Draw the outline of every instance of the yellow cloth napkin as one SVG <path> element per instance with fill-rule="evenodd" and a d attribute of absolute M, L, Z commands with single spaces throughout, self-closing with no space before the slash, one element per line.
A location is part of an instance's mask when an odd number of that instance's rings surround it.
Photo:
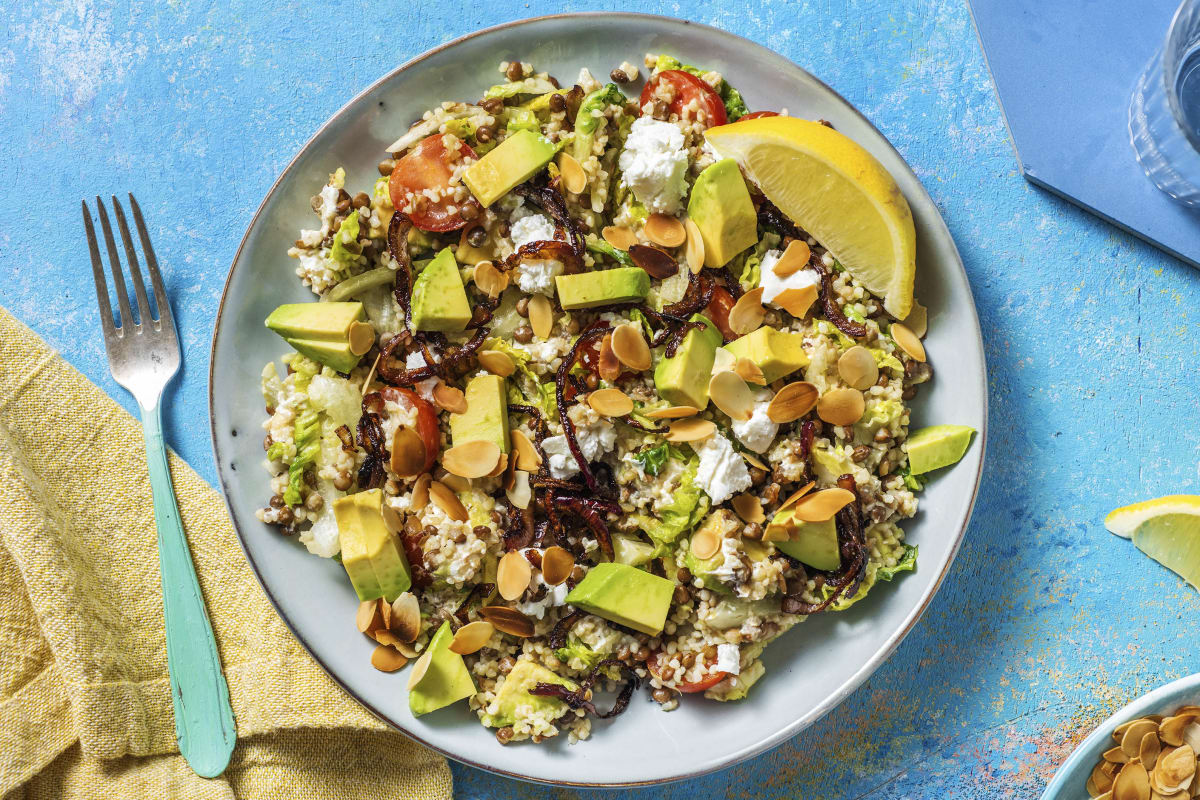
<path fill-rule="evenodd" d="M 177 751 L 168 679 L 156 535 L 140 425 L 23 325 L 0 308 L 0 794 L 5 800 L 53 798 L 188 798 L 194 800 L 245 798 L 451 798 L 451 775 L 444 759 L 386 727 L 338 688 L 297 643 L 270 606 L 243 558 L 221 497 L 174 455 L 170 462 L 180 509 L 214 628 L 237 721 L 238 745 L 225 775 L 209 781 L 195 776 Z"/>

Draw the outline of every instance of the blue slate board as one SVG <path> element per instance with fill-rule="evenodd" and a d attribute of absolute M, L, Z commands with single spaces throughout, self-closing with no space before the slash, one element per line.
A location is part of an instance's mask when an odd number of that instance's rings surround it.
<path fill-rule="evenodd" d="M 999 98 L 1022 173 L 1032 183 L 1060 195 L 1191 264 L 1200 268 L 1200 214 L 1175 203 L 1146 179 L 1130 145 L 1127 126 L 1129 100 L 1136 80 L 1164 39 L 1178 0 L 1138 0 L 1137 4 L 1111 0 L 969 0 L 975 26 Z"/>

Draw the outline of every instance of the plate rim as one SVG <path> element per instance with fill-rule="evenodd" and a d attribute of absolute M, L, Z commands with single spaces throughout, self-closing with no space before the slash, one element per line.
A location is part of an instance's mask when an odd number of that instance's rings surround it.
<path fill-rule="evenodd" d="M 215 317 L 209 354 L 208 379 L 209 427 L 219 489 L 243 554 L 265 596 L 296 640 L 328 677 L 362 707 L 394 730 L 445 757 L 476 769 L 538 785 L 584 788 L 629 788 L 658 785 L 697 778 L 732 766 L 781 744 L 820 720 L 838 706 L 887 661 L 920 620 L 936 596 L 958 554 L 971 521 L 981 485 L 988 438 L 989 409 L 987 360 L 977 308 L 972 295 L 969 310 L 974 326 L 975 342 L 983 368 L 979 380 L 982 403 L 980 428 L 975 437 L 979 447 L 973 465 L 975 475 L 965 513 L 943 565 L 915 607 L 870 659 L 846 679 L 837 691 L 825 697 L 817 706 L 775 733 L 726 755 L 714 764 L 658 777 L 631 781 L 560 781 L 483 764 L 463 754 L 453 753 L 403 728 L 362 697 L 319 657 L 300 634 L 271 591 L 251 553 L 232 507 L 217 432 L 214 385 L 217 345 L 235 268 L 270 199 L 316 140 L 365 96 L 396 76 L 435 55 L 477 37 L 546 20 L 620 18 L 675 25 L 693 26 L 765 50 L 794 67 L 839 101 L 874 132 L 911 174 L 924 202 L 932 209 L 934 233 L 948 244 L 952 259 L 969 289 L 970 280 L 957 245 L 940 210 L 907 160 L 883 133 L 862 111 L 816 75 L 770 47 L 719 27 L 679 17 L 635 12 L 585 11 L 532 16 L 477 29 L 422 52 L 365 86 L 328 118 L 304 142 L 273 181 L 250 220 L 230 263 Z"/>

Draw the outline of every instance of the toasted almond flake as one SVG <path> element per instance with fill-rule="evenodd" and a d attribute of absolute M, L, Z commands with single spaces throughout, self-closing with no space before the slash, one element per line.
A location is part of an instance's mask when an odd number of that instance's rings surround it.
<path fill-rule="evenodd" d="M 368 323 L 355 321 L 351 323 L 348 332 L 348 341 L 350 352 L 355 355 L 360 356 L 366 354 L 376 342 L 376 335 L 373 327 Z"/>
<path fill-rule="evenodd" d="M 474 267 L 473 278 L 477 287 L 490 297 L 497 298 L 507 287 L 510 280 L 509 273 L 498 270 L 491 261 L 480 261 Z"/>
<path fill-rule="evenodd" d="M 817 414 L 822 420 L 831 424 L 849 426 L 860 420 L 865 410 L 865 399 L 863 393 L 857 389 L 847 388 L 840 388 L 827 391 L 817 402 Z"/>
<path fill-rule="evenodd" d="M 785 278 L 806 267 L 811 257 L 811 251 L 808 243 L 800 239 L 793 239 L 772 269 L 775 275 L 781 278 Z"/>
<path fill-rule="evenodd" d="M 816 486 L 815 482 L 811 481 L 805 485 L 788 497 L 779 507 L 777 511 L 781 512 L 787 509 L 796 503 L 799 499 L 807 494 Z"/>
<path fill-rule="evenodd" d="M 1108 762 L 1122 764 L 1128 762 L 1129 757 L 1119 745 L 1109 749 L 1102 754 L 1102 759 Z"/>
<path fill-rule="evenodd" d="M 392 645 L 397 650 L 411 660 L 417 658 L 420 654 L 420 650 L 413 645 L 412 644 L 398 641 L 398 642 Z"/>
<path fill-rule="evenodd" d="M 462 414 L 467 411 L 467 403 L 463 391 L 440 381 L 433 388 L 433 397 L 436 404 L 442 409 L 451 413 Z"/>
<path fill-rule="evenodd" d="M 546 549 L 542 555 L 542 564 L 541 568 L 543 580 L 549 585 L 556 586 L 567 580 L 575 566 L 575 560 L 572 554 L 562 547 L 555 545 Z"/>
<path fill-rule="evenodd" d="M 742 454 L 743 459 L 752 466 L 764 470 L 769 470 L 766 464 L 765 464 L 753 454 L 744 451 Z"/>
<path fill-rule="evenodd" d="M 925 348 L 917 335 L 902 323 L 893 323 L 888 331 L 896 343 L 909 357 L 918 362 L 926 362 Z"/>
<path fill-rule="evenodd" d="M 548 339 L 553 331 L 554 321 L 554 312 L 549 298 L 545 294 L 537 293 L 530 298 L 528 310 L 528 316 L 531 328 L 536 336 L 541 339 Z"/>
<path fill-rule="evenodd" d="M 687 232 L 683 223 L 677 218 L 671 215 L 654 213 L 648 217 L 644 227 L 644 232 L 648 240 L 654 244 L 669 248 L 675 248 L 683 244 L 687 238 Z"/>
<path fill-rule="evenodd" d="M 533 443 L 523 431 L 513 428 L 510 433 L 511 447 L 516 456 L 516 468 L 529 472 L 536 472 L 541 465 L 543 460 Z"/>
<path fill-rule="evenodd" d="M 529 586 L 532 575 L 531 565 L 524 555 L 519 551 L 514 550 L 507 553 L 501 558 L 497 567 L 496 583 L 498 592 L 503 599 L 511 601 L 520 597 Z"/>
<path fill-rule="evenodd" d="M 517 462 L 516 452 L 512 452 L 505 459 L 507 466 L 503 473 L 502 488 L 507 492 L 511 491 L 515 486 L 516 482 Z"/>
<path fill-rule="evenodd" d="M 622 372 L 620 362 L 614 352 L 612 345 L 612 333 L 604 334 L 599 352 L 597 366 L 598 375 L 601 379 L 611 383 L 616 381 Z"/>
<path fill-rule="evenodd" d="M 626 251 L 633 245 L 637 244 L 638 240 L 636 234 L 628 228 L 615 226 L 606 226 L 602 231 L 602 236 L 610 245 L 619 250 Z"/>
<path fill-rule="evenodd" d="M 490 474 L 496 467 L 501 454 L 499 446 L 493 441 L 476 440 L 457 445 L 442 452 L 441 463 L 449 473 L 470 479 L 480 478 Z"/>
<path fill-rule="evenodd" d="M 1149 800 L 1150 794 L 1149 776 L 1145 767 L 1140 762 L 1134 761 L 1124 765 L 1113 782 L 1112 791 L 1112 800 Z"/>
<path fill-rule="evenodd" d="M 583 193 L 587 186 L 587 176 L 582 166 L 570 153 L 563 151 L 559 153 L 558 164 L 563 186 L 571 193 L 577 195 Z"/>
<path fill-rule="evenodd" d="M 511 358 L 504 352 L 492 350 L 482 350 L 477 353 L 477 359 L 480 367 L 495 375 L 502 377 L 509 377 L 515 372 L 515 365 Z"/>
<path fill-rule="evenodd" d="M 359 631 L 363 633 L 369 633 L 382 625 L 382 620 L 378 614 L 379 610 L 378 603 L 374 600 L 368 600 L 360 603 L 359 607 L 356 614 L 356 626 Z"/>
<path fill-rule="evenodd" d="M 439 480 L 455 493 L 469 492 L 472 487 L 470 480 L 450 473 L 443 469 L 438 469 L 436 479 Z"/>
<path fill-rule="evenodd" d="M 733 371 L 743 379 L 747 383 L 751 383 L 760 386 L 766 385 L 765 377 L 760 367 L 754 362 L 746 358 L 739 358 L 734 365 Z"/>
<path fill-rule="evenodd" d="M 1089 775 L 1085 786 L 1090 798 L 1094 798 L 1100 795 L 1102 793 L 1097 789 L 1093 778 Z"/>
<path fill-rule="evenodd" d="M 783 290 L 771 302 L 783 309 L 796 318 L 805 318 L 819 295 L 816 285 L 800 288 L 791 288 Z"/>
<path fill-rule="evenodd" d="M 1155 724 L 1146 720 L 1141 720 L 1127 729 L 1121 739 L 1121 747 L 1129 759 L 1137 758 L 1139 754 L 1141 741 L 1146 734 L 1157 730 Z"/>
<path fill-rule="evenodd" d="M 497 630 L 519 637 L 528 637 L 533 635 L 534 629 L 532 621 L 518 610 L 503 606 L 486 606 L 479 609 L 480 616 L 493 624 Z"/>
<path fill-rule="evenodd" d="M 1138 757 L 1143 765 L 1154 765 L 1160 752 L 1160 741 L 1157 733 L 1152 731 L 1144 735 L 1139 746 L 1139 752 Z"/>
<path fill-rule="evenodd" d="M 392 606 L 383 596 L 376 600 L 377 606 L 380 612 L 383 625 L 381 626 L 391 631 L 392 625 L 391 617 L 392 615 Z"/>
<path fill-rule="evenodd" d="M 772 399 L 768 406 L 767 413 L 770 420 L 778 424 L 784 424 L 799 419 L 811 411 L 817 404 L 819 397 L 819 392 L 816 386 L 807 382 L 799 381 L 785 385 Z"/>
<path fill-rule="evenodd" d="M 620 362 L 635 371 L 643 371 L 651 367 L 651 355 L 649 347 L 639 328 L 631 324 L 622 324 L 615 327 L 611 335 L 611 347 L 614 354 Z"/>
<path fill-rule="evenodd" d="M 432 476 L 428 473 L 424 473 L 418 477 L 413 487 L 411 497 L 411 507 L 413 511 L 420 511 L 424 509 L 430 500 L 429 489 L 432 480 Z"/>
<path fill-rule="evenodd" d="M 690 545 L 691 552 L 698 560 L 706 560 L 716 554 L 720 548 L 721 544 L 720 537 L 713 531 L 709 529 L 702 529 L 695 534 L 692 539 Z"/>
<path fill-rule="evenodd" d="M 1196 772 L 1196 755 L 1190 746 L 1183 744 L 1167 754 L 1156 765 L 1155 770 L 1156 774 L 1165 794 L 1172 794 L 1185 787 L 1192 779 Z"/>
<path fill-rule="evenodd" d="M 778 541 L 785 541 L 790 538 L 792 527 L 789 520 L 789 524 L 769 524 L 765 527 L 763 535 L 763 541 L 767 542 Z"/>
<path fill-rule="evenodd" d="M 398 636 L 401 641 L 410 643 L 416 640 L 420 632 L 421 622 L 419 603 L 417 597 L 411 592 L 402 592 L 391 605 L 391 621 L 388 627 Z"/>
<path fill-rule="evenodd" d="M 1113 782 L 1113 773 L 1106 772 L 1103 768 L 1104 764 L 1100 764 L 1093 768 L 1091 777 L 1100 793 L 1102 794 L 1111 790 Z M 1110 761 L 1107 766 L 1112 766 Z"/>
<path fill-rule="evenodd" d="M 448 648 L 452 652 L 462 655 L 468 655 L 477 652 L 485 646 L 495 631 L 494 625 L 486 620 L 477 620 L 466 624 L 456 631 Z"/>
<path fill-rule="evenodd" d="M 684 224 L 687 236 L 686 260 L 690 271 L 694 274 L 698 274 L 704 266 L 705 256 L 705 248 L 701 234 L 696 224 L 689 217 Z"/>
<path fill-rule="evenodd" d="M 1115 727 L 1112 733 L 1112 737 L 1119 745 L 1125 731 L 1130 727 L 1145 718 L 1141 718 L 1128 721 Z"/>
<path fill-rule="evenodd" d="M 599 414 L 606 417 L 622 417 L 632 412 L 634 407 L 633 400 L 621 390 L 616 388 L 606 388 L 591 392 L 587 398 L 588 405 Z"/>
<path fill-rule="evenodd" d="M 868 349 L 860 345 L 854 345 L 843 353 L 838 360 L 838 372 L 843 381 L 850 387 L 864 392 L 877 382 L 879 374 L 879 370 L 874 357 Z"/>
<path fill-rule="evenodd" d="M 409 676 L 407 684 L 407 689 L 411 691 L 419 684 L 428 669 L 432 656 L 432 651 L 428 650 L 417 659 Z"/>
<path fill-rule="evenodd" d="M 397 534 L 403 529 L 403 518 L 401 512 L 385 500 L 381 507 L 381 515 L 387 529 L 393 534 Z"/>
<path fill-rule="evenodd" d="M 394 649 L 390 647 L 382 645 L 377 645 L 372 654 L 371 659 L 371 663 L 373 667 L 380 671 L 390 673 L 398 670 L 403 667 L 408 663 L 408 659 L 403 655 Z"/>
<path fill-rule="evenodd" d="M 713 366 L 711 372 L 712 376 L 719 372 L 735 370 L 738 360 L 736 356 L 731 352 L 723 347 L 718 347 L 715 352 Z"/>
<path fill-rule="evenodd" d="M 689 418 L 678 419 L 671 423 L 665 440 L 672 442 L 688 442 L 699 441 L 712 435 L 716 430 L 716 425 L 711 421 L 697 417 L 687 417 Z"/>
<path fill-rule="evenodd" d="M 766 520 L 761 503 L 758 498 L 750 494 L 741 494 L 732 498 L 731 504 L 736 513 L 747 523 L 761 523 Z"/>
<path fill-rule="evenodd" d="M 380 644 L 392 647 L 398 647 L 400 640 L 398 636 L 386 628 L 382 627 L 372 633 L 373 638 Z"/>
<path fill-rule="evenodd" d="M 511 462 L 510 454 L 501 452 L 492 470 L 488 473 L 486 477 L 493 478 L 500 477 L 506 473 Z"/>
<path fill-rule="evenodd" d="M 799 521 L 808 522 L 822 522 L 833 518 L 837 512 L 855 500 L 855 493 L 843 488 L 827 488 L 805 496 L 797 500 L 793 508 L 793 517 Z"/>
<path fill-rule="evenodd" d="M 760 286 L 745 293 L 739 298 L 730 311 L 728 317 L 728 325 L 730 330 L 739 335 L 749 334 L 762 325 L 766 310 L 762 304 L 763 287 Z"/>
<path fill-rule="evenodd" d="M 426 446 L 424 440 L 410 427 L 403 425 L 397 427 L 392 439 L 390 458 L 390 469 L 401 478 L 410 478 L 419 475 L 424 468 L 426 460 Z"/>
<path fill-rule="evenodd" d="M 461 522 L 467 522 L 469 517 L 465 508 L 455 493 L 446 484 L 439 481 L 432 481 L 429 488 L 430 498 L 447 516 L 456 521 Z"/>
<path fill-rule="evenodd" d="M 909 316 L 901 322 L 919 338 L 924 339 L 927 333 L 928 319 L 928 309 L 915 300 L 914 300 Z"/>
<path fill-rule="evenodd" d="M 734 420 L 745 421 L 750 419 L 754 405 L 754 397 L 747 383 L 734 371 L 723 371 L 712 376 L 708 386 L 710 399 L 715 406 Z"/>
<path fill-rule="evenodd" d="M 532 491 L 530 483 L 530 473 L 523 470 L 516 470 L 513 474 L 513 482 L 511 487 L 506 489 L 506 495 L 513 506 L 523 510 L 527 509 L 532 499 Z"/>
<path fill-rule="evenodd" d="M 644 416 L 653 419 L 678 419 L 693 416 L 699 413 L 699 409 L 692 406 L 668 406 L 670 407 L 655 409 L 644 412 Z"/>
<path fill-rule="evenodd" d="M 1193 721 L 1184 727 L 1182 734 L 1183 742 L 1192 747 L 1195 752 L 1200 752 L 1200 724 Z"/>
<path fill-rule="evenodd" d="M 1164 718 L 1158 726 L 1158 733 L 1163 742 L 1172 746 L 1180 746 L 1183 742 L 1183 731 L 1187 726 L 1195 721 L 1195 716 L 1188 714 L 1177 714 L 1172 716 Z"/>

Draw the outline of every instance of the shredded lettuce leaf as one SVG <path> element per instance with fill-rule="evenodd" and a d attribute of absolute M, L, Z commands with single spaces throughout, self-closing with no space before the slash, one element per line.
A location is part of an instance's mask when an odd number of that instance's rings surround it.
<path fill-rule="evenodd" d="M 550 418 L 557 417 L 556 385 L 552 382 L 542 384 L 537 374 L 529 365 L 532 357 L 527 351 L 513 346 L 507 340 L 496 338 L 488 338 L 482 348 L 500 351 L 509 356 L 520 374 L 525 378 L 524 384 L 521 388 L 514 387 L 515 381 L 509 384 L 509 402 L 526 403 L 534 405 Z M 512 396 L 515 388 L 518 392 L 517 397 Z"/>
<path fill-rule="evenodd" d="M 920 477 L 912 474 L 909 466 L 907 464 L 897 472 L 902 477 L 906 487 L 913 491 L 920 491 L 924 489 L 924 480 Z"/>
<path fill-rule="evenodd" d="M 284 502 L 291 507 L 297 505 L 303 500 L 301 490 L 304 472 L 308 467 L 314 464 L 320 451 L 321 437 L 320 415 L 316 410 L 307 410 L 296 420 L 293 439 L 297 452 L 288 467 L 288 485 L 283 495 Z"/>
<path fill-rule="evenodd" d="M 914 545 L 905 544 L 904 554 L 895 566 L 889 567 L 868 564 L 866 576 L 856 593 L 851 598 L 842 598 L 836 601 L 830 606 L 831 610 L 838 611 L 845 610 L 864 598 L 872 587 L 880 580 L 887 581 L 893 580 L 897 574 L 915 570 L 918 547 Z M 826 592 L 831 591 L 826 588 Z"/>
<path fill-rule="evenodd" d="M 709 499 L 694 482 L 699 462 L 698 457 L 692 456 L 681 478 L 680 486 L 675 490 L 672 503 L 658 510 L 658 518 L 640 514 L 635 517 L 638 525 L 656 544 L 663 545 L 673 542 L 682 534 L 692 529 L 707 514 L 710 503 Z"/>
<path fill-rule="evenodd" d="M 778 248 L 781 239 L 777 234 L 769 232 L 764 235 L 751 251 L 745 254 L 738 280 L 746 290 L 759 286 L 761 276 L 761 263 L 766 253 L 770 250 Z"/>
<path fill-rule="evenodd" d="M 483 99 L 500 98 L 505 99 L 523 94 L 533 94 L 540 95 L 554 92 L 556 88 L 548 79 L 534 76 L 522 80 L 495 85 L 486 90 Z"/>
<path fill-rule="evenodd" d="M 657 477 L 670 456 L 669 449 L 669 445 L 664 443 L 656 447 L 634 454 L 633 458 L 641 464 L 644 472 L 653 477 Z"/>
<path fill-rule="evenodd" d="M 361 251 L 357 241 L 360 231 L 359 212 L 357 209 L 345 218 L 334 237 L 330 253 L 330 258 L 342 265 L 353 263 Z"/>
<path fill-rule="evenodd" d="M 555 655 L 562 661 L 569 663 L 572 658 L 577 658 L 584 665 L 584 669 L 590 670 L 603 656 L 589 647 L 574 636 L 569 636 L 567 645 L 555 651 Z"/>
<path fill-rule="evenodd" d="M 265 407 L 273 409 L 279 405 L 283 387 L 275 362 L 269 362 L 264 368 L 261 374 L 261 386 Z"/>
<path fill-rule="evenodd" d="M 748 109 L 740 93 L 722 78 L 716 89 L 724 104 L 729 122 L 733 122 L 748 113 Z M 667 55 L 659 55 L 656 64 L 656 71 L 675 70 L 680 70 L 701 78 L 707 71 L 693 66 L 684 64 L 674 57 Z"/>
<path fill-rule="evenodd" d="M 618 250 L 606 241 L 602 239 L 587 238 L 585 242 L 586 249 L 594 253 L 605 256 L 614 260 L 623 266 L 628 267 L 634 266 L 634 262 L 627 252 Z"/>
<path fill-rule="evenodd" d="M 610 104 L 623 105 L 627 100 L 616 84 L 609 83 L 585 96 L 577 112 L 574 129 L 574 140 L 572 144 L 572 155 L 582 163 L 591 157 L 596 130 L 607 121 L 604 116 L 593 116 L 593 111 L 598 110 L 602 111 Z"/>

